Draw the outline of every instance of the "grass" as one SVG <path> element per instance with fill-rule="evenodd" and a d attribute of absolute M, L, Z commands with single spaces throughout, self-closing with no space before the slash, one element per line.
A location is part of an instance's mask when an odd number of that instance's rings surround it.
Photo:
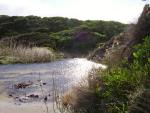
<path fill-rule="evenodd" d="M 108 113 L 124 113 L 128 111 L 129 106 L 130 106 L 135 102 L 133 102 L 139 92 L 138 91 L 143 89 L 144 90 L 147 84 L 149 84 L 150 76 L 149 78 L 150 68 L 150 63 L 149 59 L 150 55 L 149 51 L 150 49 L 150 37 L 146 37 L 143 43 L 135 46 L 133 54 L 133 62 L 131 63 L 126 62 L 128 61 L 122 61 L 120 65 L 116 66 L 114 66 L 105 71 L 99 73 L 100 76 L 101 74 L 101 79 L 102 79 L 106 88 L 105 89 L 104 93 L 98 92 L 99 96 L 104 99 L 106 108 Z M 146 88 L 150 89 L 149 85 L 148 87 Z"/>
<path fill-rule="evenodd" d="M 140 89 L 144 87 L 145 82 L 149 75 L 148 76 L 149 69 L 148 65 L 142 66 L 141 65 L 137 63 L 130 64 L 128 68 L 122 66 L 116 67 L 111 68 L 111 69 L 104 72 L 102 78 L 105 84 L 106 88 L 105 92 L 102 94 L 100 93 L 98 94 L 104 98 L 107 105 L 107 109 L 109 113 L 125 113 L 128 109 L 129 104 L 130 106 L 130 101 L 132 100 L 131 95 L 132 95 L 138 91 L 138 89 Z"/>
<path fill-rule="evenodd" d="M 146 37 L 143 43 L 139 44 L 134 47 L 133 57 L 133 61 L 130 63 L 126 60 L 121 61 L 121 63 L 116 65 L 112 66 L 106 70 L 103 71 L 101 70 L 96 71 L 96 72 L 89 76 L 89 84 L 88 86 L 80 87 L 73 89 L 73 94 L 71 98 L 69 95 L 69 101 L 67 104 L 67 98 L 64 104 L 72 106 L 70 108 L 73 112 L 78 113 L 125 113 L 127 112 L 132 113 L 136 113 L 149 112 L 149 109 L 144 106 L 149 106 L 149 101 L 145 101 L 149 99 L 150 99 L 150 96 L 148 96 L 150 93 L 150 84 L 149 86 L 150 76 L 150 37 Z M 142 101 L 145 104 L 143 105 L 142 106 Z M 147 95 L 145 96 L 142 95 Z M 142 109 L 143 111 L 140 110 Z"/>
<path fill-rule="evenodd" d="M 16 63 L 32 63 L 47 62 L 55 60 L 55 55 L 53 51 L 47 48 L 35 47 L 26 47 L 19 45 L 21 46 L 6 46 L 2 44 L 1 43 L 0 52 L 0 62 L 1 64 Z"/>

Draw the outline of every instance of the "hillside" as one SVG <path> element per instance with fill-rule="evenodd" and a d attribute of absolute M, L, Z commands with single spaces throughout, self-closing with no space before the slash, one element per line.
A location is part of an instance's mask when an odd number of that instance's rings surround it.
<path fill-rule="evenodd" d="M 14 40 L 17 44 L 29 45 L 34 45 L 42 47 L 50 47 L 55 50 L 72 52 L 87 53 L 91 50 L 95 48 L 99 43 L 104 42 L 109 39 L 113 36 L 123 31 L 126 25 L 118 22 L 108 21 L 82 21 L 75 19 L 71 19 L 60 17 L 45 17 L 43 18 L 35 16 L 25 16 L 27 17 L 19 16 L 12 16 L 12 17 L 4 15 L 0 15 L 0 39 L 4 42 L 9 42 L 10 38 Z"/>

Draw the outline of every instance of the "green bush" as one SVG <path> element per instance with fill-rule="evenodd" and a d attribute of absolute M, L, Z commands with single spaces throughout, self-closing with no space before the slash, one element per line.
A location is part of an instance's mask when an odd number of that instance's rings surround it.
<path fill-rule="evenodd" d="M 135 52 L 133 53 L 134 57 L 134 61 L 136 61 L 142 65 L 144 65 L 148 63 L 150 63 L 150 36 L 148 36 L 144 39 L 144 43 L 142 44 L 138 44 L 135 48 Z"/>
<path fill-rule="evenodd" d="M 63 51 L 75 54 L 77 53 L 82 54 L 86 54 L 86 55 L 96 47 L 99 43 L 103 43 L 107 41 L 113 36 L 118 34 L 123 31 L 126 25 L 123 24 L 118 22 L 110 21 L 82 21 L 75 19 L 71 19 L 60 17 L 45 17 L 43 18 L 35 16 L 24 16 L 26 17 L 20 16 L 11 16 L 1 15 L 0 18 L 0 39 L 8 39 L 6 42 L 9 40 L 8 37 L 16 37 L 15 39 L 18 43 L 26 45 L 27 44 L 35 44 L 36 46 L 49 47 L 59 51 Z"/>
<path fill-rule="evenodd" d="M 126 61 L 122 62 L 119 66 L 115 66 L 108 69 L 102 72 L 100 72 L 101 78 L 105 86 L 105 90 L 104 93 L 98 92 L 96 89 L 96 94 L 98 94 L 100 98 L 104 100 L 106 108 L 108 113 L 125 113 L 128 109 L 128 107 L 131 103 L 132 98 L 130 98 L 132 95 L 136 93 L 138 89 L 140 89 L 144 87 L 149 83 L 146 82 L 150 80 L 150 38 L 149 36 L 145 38 L 143 43 L 141 44 L 136 45 L 135 48 L 133 55 L 134 57 L 133 62 L 134 63 L 130 64 Z"/>

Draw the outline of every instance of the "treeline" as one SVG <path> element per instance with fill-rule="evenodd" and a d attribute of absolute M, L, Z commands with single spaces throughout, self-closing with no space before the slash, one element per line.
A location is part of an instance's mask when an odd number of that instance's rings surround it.
<path fill-rule="evenodd" d="M 52 18 L 45 17 L 43 18 L 35 16 L 25 16 L 27 17 L 19 16 L 11 16 L 1 15 L 0 18 L 0 36 L 15 35 L 22 33 L 37 32 L 56 32 L 61 31 L 65 29 L 68 29 L 81 25 L 82 21 L 80 21 L 76 19 L 71 19 L 60 17 L 50 17 Z"/>
<path fill-rule="evenodd" d="M 27 17 L 21 16 L 13 16 L 1 15 L 0 18 L 0 39 L 3 40 L 8 43 L 11 37 L 14 41 L 15 39 L 15 43 L 27 45 L 25 44 L 33 44 L 37 46 L 51 47 L 52 48 L 56 50 L 61 50 L 76 52 L 81 51 L 87 53 L 94 48 L 100 43 L 102 43 L 108 40 L 113 36 L 123 31 L 126 25 L 118 22 L 110 21 L 83 21 L 75 19 L 71 19 L 60 17 L 45 17 L 43 18 L 35 16 L 25 16 Z"/>

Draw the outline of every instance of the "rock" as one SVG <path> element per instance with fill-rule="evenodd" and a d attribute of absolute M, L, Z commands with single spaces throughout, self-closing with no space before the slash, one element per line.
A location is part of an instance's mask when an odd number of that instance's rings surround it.
<path fill-rule="evenodd" d="M 23 100 L 21 99 L 18 100 L 21 102 L 23 102 Z"/>
<path fill-rule="evenodd" d="M 43 85 L 46 85 L 46 83 L 43 83 Z"/>
<path fill-rule="evenodd" d="M 14 85 L 14 86 L 16 89 L 20 89 L 25 88 L 33 84 L 33 82 L 29 81 L 27 82 L 22 82 Z"/>
<path fill-rule="evenodd" d="M 11 94 L 9 94 L 9 97 L 13 97 L 13 95 Z"/>
<path fill-rule="evenodd" d="M 47 102 L 48 99 L 47 96 L 44 98 L 44 102 Z"/>
<path fill-rule="evenodd" d="M 26 97 L 33 98 L 39 98 L 39 95 L 32 94 Z"/>

